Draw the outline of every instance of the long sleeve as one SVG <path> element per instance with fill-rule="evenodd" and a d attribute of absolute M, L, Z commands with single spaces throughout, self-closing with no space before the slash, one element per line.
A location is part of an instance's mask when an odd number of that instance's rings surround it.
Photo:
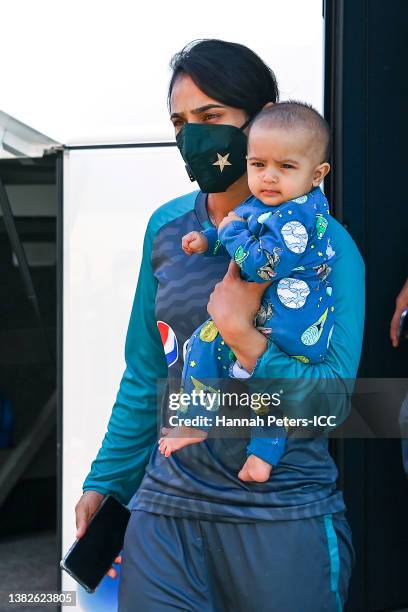
<path fill-rule="evenodd" d="M 205 256 L 224 255 L 228 254 L 225 248 L 221 242 L 218 237 L 218 232 L 215 227 L 211 227 L 206 229 L 202 232 L 207 239 L 208 243 L 207 250 L 202 254 Z"/>
<path fill-rule="evenodd" d="M 246 381 L 258 387 L 262 384 L 262 389 L 267 389 L 268 385 L 272 386 L 276 379 L 298 379 L 300 386 L 304 385 L 305 396 L 313 391 L 313 385 L 321 394 L 324 390 L 325 379 L 332 379 L 327 381 L 327 386 L 331 392 L 336 384 L 341 392 L 336 402 L 331 402 L 330 408 L 336 410 L 337 424 L 339 424 L 348 416 L 350 405 L 348 396 L 353 387 L 353 380 L 356 376 L 360 359 L 363 335 L 365 294 L 364 284 L 364 263 L 354 241 L 342 225 L 332 218 L 331 227 L 333 242 L 336 246 L 336 260 L 332 270 L 331 277 L 335 291 L 335 323 L 328 352 L 324 362 L 316 364 L 307 364 L 289 356 L 278 348 L 273 342 L 269 341 L 266 351 L 258 358 L 255 368 Z M 316 404 L 303 404 L 299 401 L 292 404 L 292 413 L 286 412 L 287 416 L 300 417 L 316 414 Z M 325 402 L 321 402 L 322 412 L 326 407 Z"/>
<path fill-rule="evenodd" d="M 157 282 L 153 274 L 151 259 L 151 251 L 154 234 L 151 219 L 146 230 L 141 267 L 126 337 L 125 350 L 126 365 L 104 438 L 100 449 L 83 484 L 83 490 L 93 490 L 104 494 L 111 493 L 126 505 L 140 484 L 157 435 L 157 378 L 167 378 L 167 365 L 154 313 Z"/>
<path fill-rule="evenodd" d="M 258 239 L 249 229 L 246 221 L 234 221 L 223 228 L 219 234 L 220 239 L 230 255 L 238 264 L 247 280 L 260 283 L 283 278 L 289 276 L 293 269 L 298 266 L 306 245 L 305 242 L 303 250 L 295 251 L 290 249 L 286 243 L 282 231 L 284 224 L 277 216 L 266 212 L 262 226 L 262 230 Z M 306 238 L 306 228 L 298 220 L 298 225 L 302 228 Z"/>

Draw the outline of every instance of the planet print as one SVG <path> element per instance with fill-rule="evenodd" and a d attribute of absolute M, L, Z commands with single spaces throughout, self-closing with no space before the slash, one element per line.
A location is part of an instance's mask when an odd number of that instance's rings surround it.
<path fill-rule="evenodd" d="M 217 328 L 212 320 L 208 320 L 203 326 L 200 331 L 199 338 L 204 342 L 213 342 L 216 337 L 219 333 Z"/>
<path fill-rule="evenodd" d="M 304 195 L 292 200 L 296 203 L 301 204 L 303 204 L 308 201 L 306 200 L 308 199 L 306 195 Z"/>
<path fill-rule="evenodd" d="M 282 226 L 281 233 L 288 249 L 293 252 L 300 254 L 304 252 L 306 248 L 308 240 L 308 234 L 306 229 L 300 222 L 296 221 L 291 221 Z"/>
<path fill-rule="evenodd" d="M 282 304 L 291 309 L 298 309 L 303 307 L 310 292 L 310 290 L 306 282 L 302 280 L 291 278 L 283 278 L 278 282 L 277 293 L 278 297 Z"/>

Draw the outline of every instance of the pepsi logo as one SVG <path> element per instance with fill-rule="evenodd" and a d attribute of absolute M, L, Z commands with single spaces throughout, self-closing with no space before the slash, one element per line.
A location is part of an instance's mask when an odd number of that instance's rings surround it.
<path fill-rule="evenodd" d="M 176 362 L 178 358 L 178 344 L 176 336 L 173 330 L 166 322 L 162 321 L 157 321 L 157 325 L 161 338 L 167 362 L 168 367 L 172 366 Z"/>

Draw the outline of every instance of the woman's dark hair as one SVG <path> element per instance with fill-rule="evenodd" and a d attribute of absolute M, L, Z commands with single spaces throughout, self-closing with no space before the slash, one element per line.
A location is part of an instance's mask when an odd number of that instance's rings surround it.
<path fill-rule="evenodd" d="M 174 84 L 179 75 L 188 74 L 197 86 L 210 97 L 228 106 L 243 109 L 247 112 L 250 118 L 260 111 L 267 102 L 276 102 L 278 98 L 278 87 L 276 78 L 272 70 L 263 62 L 259 56 L 247 47 L 241 44 L 214 39 L 204 39 L 190 42 L 179 52 L 174 55 L 170 63 L 172 74 L 168 92 L 168 106 L 170 110 L 171 95 Z"/>

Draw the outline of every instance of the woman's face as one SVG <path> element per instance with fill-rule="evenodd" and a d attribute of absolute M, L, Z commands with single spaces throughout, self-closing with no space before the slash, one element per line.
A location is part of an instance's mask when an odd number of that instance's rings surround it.
<path fill-rule="evenodd" d="M 179 132 L 185 123 L 221 124 L 241 127 L 247 119 L 247 115 L 244 110 L 224 105 L 201 91 L 189 76 L 185 74 L 181 74 L 176 80 L 174 84 L 171 96 L 171 113 L 170 118 L 175 128 L 175 135 Z"/>

